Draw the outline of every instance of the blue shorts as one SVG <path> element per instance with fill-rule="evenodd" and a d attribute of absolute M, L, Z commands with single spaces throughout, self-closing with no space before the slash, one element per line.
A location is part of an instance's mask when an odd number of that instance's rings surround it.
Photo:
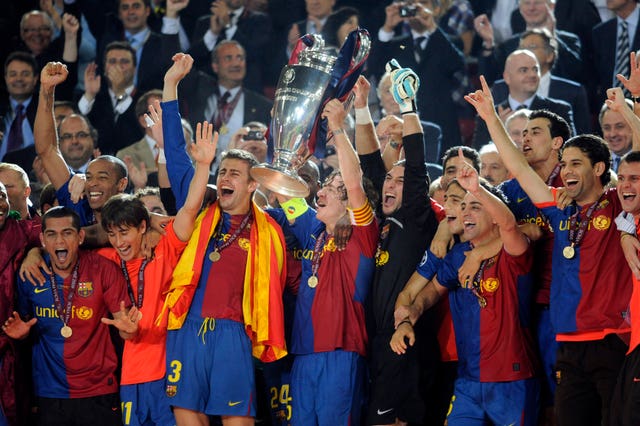
<path fill-rule="evenodd" d="M 234 416 L 256 416 L 254 368 L 252 358 L 251 342 L 245 331 L 243 324 L 229 320 L 214 320 L 209 318 L 198 320 L 187 319 L 181 329 L 168 331 L 167 342 L 167 370 L 166 393 L 169 397 L 171 406 L 188 409 L 211 415 Z"/>
<path fill-rule="evenodd" d="M 447 417 L 447 425 L 452 426 L 483 426 L 490 422 L 496 425 L 533 426 L 537 425 L 538 399 L 540 385 L 537 378 L 507 382 L 495 382 L 483 383 L 462 378 L 457 378 L 455 384 L 454 392 Z"/>
<path fill-rule="evenodd" d="M 127 385 L 120 386 L 120 393 L 123 421 L 124 426 L 140 426 L 147 425 L 170 426 L 175 425 L 175 420 L 170 406 L 169 399 L 165 392 L 165 379 L 161 379 L 155 381 L 137 384 Z"/>
<path fill-rule="evenodd" d="M 272 426 L 286 426 L 290 424 L 292 413 L 292 408 L 291 403 L 292 399 L 290 386 L 291 380 L 291 371 L 293 359 L 292 355 L 287 356 L 274 362 L 265 363 L 261 364 L 265 387 L 271 419 Z"/>
<path fill-rule="evenodd" d="M 360 425 L 365 396 L 366 366 L 364 359 L 357 353 L 337 350 L 330 352 L 324 352 L 305 355 L 296 355 L 294 360 L 291 378 L 292 404 L 293 413 L 291 425 L 295 426 L 308 425 L 312 426 L 321 425 L 343 426 L 352 425 Z"/>

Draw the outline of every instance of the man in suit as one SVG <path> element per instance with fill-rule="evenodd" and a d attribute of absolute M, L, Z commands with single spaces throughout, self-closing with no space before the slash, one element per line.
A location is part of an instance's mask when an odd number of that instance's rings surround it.
<path fill-rule="evenodd" d="M 28 172 L 32 169 L 32 162 L 35 157 L 33 131 L 38 98 L 34 94 L 38 82 L 37 65 L 33 55 L 23 52 L 14 52 L 6 60 L 4 66 L 4 76 L 9 98 L 0 105 L 0 115 L 2 119 L 2 142 L 0 146 L 0 158 L 7 162 L 6 154 L 14 152 L 22 154 L 16 157 L 12 156 L 12 160 Z M 20 157 L 31 157 L 31 161 L 18 161 Z"/>
<path fill-rule="evenodd" d="M 138 121 L 138 125 L 144 130 L 144 137 L 133 144 L 118 151 L 115 156 L 122 160 L 129 166 L 130 161 L 133 166 L 141 169 L 144 164 L 144 169 L 151 180 L 147 180 L 147 185 L 153 186 L 157 186 L 157 165 L 156 161 L 159 153 L 159 148 L 156 141 L 153 137 L 151 127 L 148 127 L 145 120 L 145 114 L 154 101 L 162 101 L 162 90 L 153 90 L 143 94 L 138 100 L 135 107 L 135 113 Z"/>
<path fill-rule="evenodd" d="M 583 67 L 582 63 L 580 39 L 575 34 L 555 29 L 555 19 L 553 15 L 554 2 L 550 0 L 545 2 L 525 0 L 519 0 L 519 10 L 525 21 L 527 30 L 538 28 L 547 28 L 556 38 L 558 45 L 558 52 L 554 72 L 558 76 L 574 80 L 580 79 Z M 478 16 L 475 21 L 476 31 L 483 41 L 483 50 L 478 59 L 479 73 L 484 75 L 489 84 L 499 78 L 508 55 L 519 47 L 520 34 L 514 35 L 498 45 L 495 43 L 492 25 L 486 17 Z"/>
<path fill-rule="evenodd" d="M 372 49 L 370 60 L 371 71 L 379 78 L 384 72 L 384 65 L 393 58 L 406 67 L 413 69 L 421 79 L 417 102 L 420 107 L 419 113 L 421 120 L 431 121 L 441 127 L 443 138 L 442 150 L 461 144 L 461 138 L 456 106 L 451 94 L 460 85 L 454 74 L 464 70 L 464 56 L 438 27 L 431 12 L 433 5 L 431 0 L 421 0 L 416 2 L 417 12 L 415 17 L 401 17 L 399 13 L 400 4 L 394 3 L 385 8 L 386 16 L 385 22 L 378 34 L 379 42 Z M 411 30 L 411 34 L 394 37 L 394 28 L 403 22 L 407 22 Z"/>
<path fill-rule="evenodd" d="M 601 108 L 598 118 L 602 132 L 603 138 L 607 143 L 611 156 L 611 169 L 617 173 L 622 157 L 627 153 L 632 150 L 633 135 L 633 131 L 621 112 L 610 109 L 605 102 Z M 625 102 L 632 111 L 634 106 L 631 100 L 625 98 Z"/>
<path fill-rule="evenodd" d="M 586 90 L 579 83 L 556 76 L 551 72 L 557 55 L 557 42 L 546 29 L 535 29 L 526 31 L 520 35 L 520 49 L 530 50 L 536 57 L 540 66 L 540 82 L 536 93 L 541 96 L 565 101 L 571 105 L 577 134 L 584 134 L 591 133 L 590 115 Z M 496 81 L 492 87 L 492 92 L 496 105 L 507 99 L 509 90 L 503 78 Z"/>
<path fill-rule="evenodd" d="M 211 68 L 218 77 L 217 81 L 205 73 L 194 70 L 181 82 L 181 92 L 185 94 L 181 99 L 181 110 L 195 130 L 197 122 L 209 121 L 214 124 L 215 130 L 219 132 L 218 147 L 218 155 L 211 169 L 215 171 L 218 165 L 219 154 L 226 150 L 234 133 L 247 122 L 254 121 L 265 123 L 270 122 L 271 101 L 261 95 L 242 86 L 246 74 L 247 62 L 245 50 L 241 44 L 234 40 L 224 40 L 216 46 L 211 57 Z"/>
<path fill-rule="evenodd" d="M 99 42 L 97 57 L 102 57 L 108 45 L 114 41 L 128 41 L 134 50 L 137 67 L 134 82 L 139 91 L 143 93 L 149 90 L 162 88 L 164 72 L 170 65 L 172 56 L 180 50 L 180 42 L 178 32 L 174 34 L 159 34 L 151 30 L 147 23 L 147 18 L 151 12 L 149 0 L 117 0 L 117 18 L 109 14 L 104 34 Z"/>
<path fill-rule="evenodd" d="M 557 114 L 566 120 L 570 127 L 573 135 L 575 132 L 573 121 L 573 113 L 571 107 L 567 102 L 543 97 L 536 94 L 540 80 L 539 66 L 535 55 L 528 50 L 517 50 L 510 54 L 506 61 L 503 76 L 509 90 L 509 97 L 503 102 L 498 104 L 496 108 L 503 121 L 514 111 L 525 108 L 532 110 L 545 109 Z M 474 146 L 481 146 L 489 142 L 490 138 L 486 125 L 482 119 L 476 116 L 476 123 L 474 135 Z"/>
<path fill-rule="evenodd" d="M 262 94 L 264 85 L 275 85 L 276 81 L 265 81 L 265 73 L 268 54 L 271 62 L 271 52 L 267 51 L 271 43 L 272 31 L 271 22 L 266 14 L 246 9 L 246 0 L 217 0 L 212 3 L 211 9 L 213 14 L 201 17 L 196 23 L 189 52 L 194 59 L 196 67 L 203 72 L 211 73 L 210 62 L 211 53 L 218 44 L 225 40 L 234 40 L 241 44 L 246 51 L 247 71 L 243 86 Z"/>
<path fill-rule="evenodd" d="M 594 45 L 593 54 L 597 77 L 596 97 L 591 104 L 598 108 L 606 98 L 606 90 L 617 84 L 616 73 L 616 60 L 618 40 L 618 36 L 622 30 L 623 20 L 627 26 L 630 51 L 637 51 L 640 47 L 640 32 L 638 28 L 640 21 L 640 14 L 636 0 L 613 0 L 607 2 L 608 8 L 615 13 L 616 17 L 600 24 L 593 28 L 593 39 Z"/>
<path fill-rule="evenodd" d="M 85 71 L 85 91 L 78 103 L 78 107 L 81 113 L 87 116 L 91 122 L 96 128 L 100 137 L 99 146 L 101 153 L 112 155 L 121 149 L 141 139 L 144 133 L 140 127 L 135 112 L 135 105 L 140 93 L 134 84 L 134 76 L 136 72 L 136 55 L 132 47 L 127 42 L 113 42 L 106 47 L 104 56 L 105 84 L 101 84 L 101 77 L 96 75 L 96 64 L 90 64 Z"/>

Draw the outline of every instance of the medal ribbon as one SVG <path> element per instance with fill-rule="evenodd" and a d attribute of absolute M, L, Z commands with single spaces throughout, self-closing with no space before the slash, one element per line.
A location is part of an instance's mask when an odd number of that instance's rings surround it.
<path fill-rule="evenodd" d="M 599 204 L 604 196 L 604 191 L 596 202 L 590 206 L 585 215 L 584 219 L 580 221 L 579 225 L 577 225 L 580 210 L 576 204 L 577 211 L 570 218 L 568 239 L 572 246 L 579 246 L 584 238 L 587 228 L 596 209 Z"/>
<path fill-rule="evenodd" d="M 312 276 L 316 276 L 319 268 L 320 259 L 322 254 L 327 235 L 327 231 L 323 231 L 316 241 L 311 261 L 312 261 Z"/>
<path fill-rule="evenodd" d="M 66 306 L 63 311 L 62 301 L 56 281 L 55 277 L 55 273 L 52 272 L 49 276 L 53 295 L 54 302 L 59 318 L 63 321 L 64 325 L 68 325 L 71 315 L 74 295 L 78 282 L 78 277 L 79 261 L 77 261 L 72 273 L 71 285 Z M 54 271 L 50 263 L 48 266 L 51 271 Z"/>
<path fill-rule="evenodd" d="M 221 217 L 214 233 L 213 245 L 214 251 L 217 251 L 219 253 L 224 249 L 233 243 L 249 224 L 252 218 L 252 211 L 250 210 L 248 214 L 244 217 L 240 225 L 226 242 L 221 239 L 221 230 L 223 222 L 223 218 Z M 218 244 L 222 241 L 221 245 Z"/>
<path fill-rule="evenodd" d="M 480 294 L 482 290 L 481 289 L 481 280 L 485 269 L 488 265 L 491 260 L 493 260 L 493 256 L 492 258 L 482 260 L 479 268 L 474 277 L 472 284 L 472 292 L 476 297 L 479 301 L 485 298 Z"/>
<path fill-rule="evenodd" d="M 126 266 L 126 262 L 121 259 L 121 268 L 125 278 L 127 284 L 127 288 L 131 303 L 135 305 L 138 309 L 142 309 L 144 294 L 144 271 L 148 263 L 148 259 L 145 258 L 142 262 L 138 274 L 138 288 L 137 286 L 138 293 L 137 302 L 134 296 L 131 281 Z"/>

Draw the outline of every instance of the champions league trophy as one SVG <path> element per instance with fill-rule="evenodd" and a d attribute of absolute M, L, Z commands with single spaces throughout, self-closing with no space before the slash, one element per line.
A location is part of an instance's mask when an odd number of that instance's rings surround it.
<path fill-rule="evenodd" d="M 293 197 L 307 197 L 309 190 L 306 182 L 298 176 L 297 171 L 314 151 L 315 145 L 315 134 L 320 133 L 323 138 L 325 132 L 317 132 L 320 112 L 330 98 L 342 96 L 340 92 L 350 92 L 360 73 L 361 66 L 367 58 L 370 47 L 370 39 L 367 30 L 355 30 L 349 37 L 338 58 L 332 49 L 325 49 L 322 37 L 318 35 L 306 35 L 298 44 L 307 46 L 297 54 L 297 63 L 286 65 L 282 70 L 275 94 L 275 98 L 270 127 L 270 136 L 273 140 L 274 152 L 272 164 L 264 163 L 251 169 L 251 176 L 263 186 L 277 193 Z M 294 52 L 291 63 L 296 61 Z"/>

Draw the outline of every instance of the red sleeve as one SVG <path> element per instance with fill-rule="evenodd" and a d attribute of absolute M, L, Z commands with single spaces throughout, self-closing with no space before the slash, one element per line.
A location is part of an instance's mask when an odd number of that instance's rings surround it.
<path fill-rule="evenodd" d="M 438 222 L 442 221 L 445 217 L 445 212 L 443 207 L 439 204 L 432 198 L 430 198 L 431 207 L 435 214 Z"/>

